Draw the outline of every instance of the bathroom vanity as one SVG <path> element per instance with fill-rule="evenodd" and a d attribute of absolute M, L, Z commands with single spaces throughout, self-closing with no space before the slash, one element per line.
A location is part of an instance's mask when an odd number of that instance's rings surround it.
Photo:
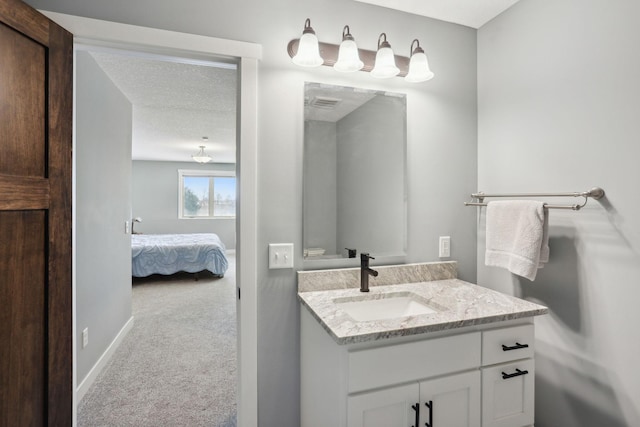
<path fill-rule="evenodd" d="M 301 302 L 301 426 L 370 427 L 521 427 L 534 425 L 534 333 L 533 316 L 547 313 L 547 308 L 456 279 L 455 262 L 378 267 L 379 276 L 371 280 L 369 293 L 361 293 L 359 287 L 359 269 L 347 269 L 298 272 L 299 298 Z"/>

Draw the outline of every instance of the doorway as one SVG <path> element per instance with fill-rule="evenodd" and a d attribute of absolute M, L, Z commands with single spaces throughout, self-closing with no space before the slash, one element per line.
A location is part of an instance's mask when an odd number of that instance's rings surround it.
<path fill-rule="evenodd" d="M 44 12 L 48 17 L 74 34 L 76 46 L 89 42 L 96 46 L 121 47 L 135 46 L 137 50 L 168 54 L 187 53 L 193 58 L 229 57 L 235 59 L 239 69 L 238 148 L 237 178 L 239 191 L 236 237 L 237 247 L 236 253 L 237 259 L 236 280 L 238 292 L 243 297 L 237 300 L 238 326 L 238 426 L 257 426 L 257 310 L 256 271 L 257 213 L 256 209 L 257 191 L 256 155 L 257 139 L 257 70 L 261 52 L 259 45 L 121 24 L 49 12 Z M 74 330 L 74 352 L 79 344 L 79 331 Z M 79 382 L 74 368 L 74 383 Z M 74 299 L 74 314 L 76 308 Z"/>
<path fill-rule="evenodd" d="M 235 246 L 235 192 L 237 66 L 231 62 L 195 60 L 89 46 L 76 50 L 76 169 L 77 327 L 81 344 L 76 355 L 80 387 L 78 425 L 142 425 L 159 422 L 174 424 L 187 420 L 190 425 L 235 426 L 236 376 L 237 371 L 235 293 Z M 198 163 L 192 158 L 201 143 L 200 135 L 209 135 L 206 149 L 214 158 L 208 163 Z M 108 347 L 117 348 L 110 359 L 102 356 Z M 107 367 L 100 369 L 99 359 L 109 359 Z M 180 270 L 198 274 L 181 275 Z"/>

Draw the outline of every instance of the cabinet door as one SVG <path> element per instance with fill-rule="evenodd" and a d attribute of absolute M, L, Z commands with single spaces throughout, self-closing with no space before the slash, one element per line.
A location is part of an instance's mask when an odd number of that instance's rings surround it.
<path fill-rule="evenodd" d="M 504 364 L 482 369 L 482 409 L 483 427 L 519 427 L 532 425 L 534 421 L 534 363 L 531 358 L 526 360 Z"/>
<path fill-rule="evenodd" d="M 411 406 L 418 405 L 419 389 L 418 383 L 414 383 L 403 386 L 391 387 L 376 391 L 359 394 L 348 398 L 348 427 L 418 427 L 416 424 L 416 412 Z"/>
<path fill-rule="evenodd" d="M 420 413 L 420 426 L 443 427 L 480 427 L 480 405 L 481 375 L 479 370 L 420 382 L 420 400 L 421 404 Z"/>

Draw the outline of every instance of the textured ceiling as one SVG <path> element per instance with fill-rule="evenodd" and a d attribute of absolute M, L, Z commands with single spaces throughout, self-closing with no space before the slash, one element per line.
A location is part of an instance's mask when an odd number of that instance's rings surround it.
<path fill-rule="evenodd" d="M 519 1 L 520 0 L 355 0 L 360 2 L 372 4 L 432 18 L 463 25 L 477 29 Z"/>
<path fill-rule="evenodd" d="M 213 157 L 213 162 L 224 163 L 235 163 L 236 131 L 236 70 L 234 65 L 196 65 L 103 52 L 90 53 L 99 65 L 129 100 L 132 104 L 133 120 L 132 159 L 137 160 L 192 161 L 191 155 L 197 153 L 199 145 L 205 145 L 207 153 Z M 208 136 L 208 143 L 202 143 L 202 136 Z"/>

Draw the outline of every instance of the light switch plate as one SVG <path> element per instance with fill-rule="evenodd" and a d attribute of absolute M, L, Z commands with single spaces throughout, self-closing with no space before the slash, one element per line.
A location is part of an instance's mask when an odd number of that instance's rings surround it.
<path fill-rule="evenodd" d="M 442 258 L 450 257 L 450 236 L 440 236 L 439 239 L 439 257 Z"/>
<path fill-rule="evenodd" d="M 269 269 L 284 269 L 293 268 L 293 253 L 294 247 L 293 243 L 279 243 L 275 244 L 269 244 Z"/>

